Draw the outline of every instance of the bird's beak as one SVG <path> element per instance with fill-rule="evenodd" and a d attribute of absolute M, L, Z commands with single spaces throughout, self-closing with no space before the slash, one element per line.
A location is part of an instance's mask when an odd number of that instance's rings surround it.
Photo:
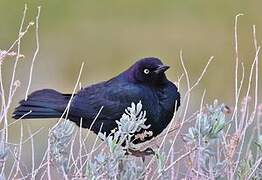
<path fill-rule="evenodd" d="M 166 65 L 165 65 L 161 65 L 155 70 L 153 71 L 157 74 L 163 73 L 171 67 Z"/>

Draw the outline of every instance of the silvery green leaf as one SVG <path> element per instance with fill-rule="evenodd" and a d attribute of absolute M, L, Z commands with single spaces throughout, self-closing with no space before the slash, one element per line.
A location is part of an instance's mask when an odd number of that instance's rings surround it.
<path fill-rule="evenodd" d="M 142 104 L 140 100 L 138 104 L 137 105 L 137 109 L 136 107 L 137 111 L 136 115 L 137 115 L 141 112 L 142 108 Z"/>
<path fill-rule="evenodd" d="M 2 139 L 0 142 L 0 159 L 3 160 L 5 159 L 8 154 L 9 148 L 8 147 Z"/>
<path fill-rule="evenodd" d="M 135 114 L 136 110 L 136 107 L 133 101 L 131 104 L 131 108 L 130 106 L 128 109 L 131 114 Z"/>
<path fill-rule="evenodd" d="M 146 129 L 150 128 L 151 125 L 150 124 L 148 125 L 142 124 L 141 127 L 142 129 Z"/>
<path fill-rule="evenodd" d="M 195 137 L 193 130 L 194 132 L 194 128 L 190 127 L 192 128 L 189 128 L 188 133 L 189 131 L 189 138 L 190 136 L 193 140 Z"/>
<path fill-rule="evenodd" d="M 214 124 L 214 129 L 212 133 L 215 134 L 217 134 L 224 128 L 225 124 L 224 122 L 218 121 L 220 122 L 216 122 L 215 126 Z"/>
<path fill-rule="evenodd" d="M 95 160 L 100 164 L 104 163 L 106 159 L 106 158 L 105 154 L 101 153 L 99 153 L 99 154 L 95 156 Z"/>
<path fill-rule="evenodd" d="M 103 139 L 101 140 L 106 140 L 106 134 L 104 133 L 99 132 L 98 134 L 99 138 Z"/>
<path fill-rule="evenodd" d="M 256 140 L 255 145 L 260 149 L 258 150 L 262 151 L 262 135 L 259 135 L 257 141 Z"/>
<path fill-rule="evenodd" d="M 262 145 L 262 135 L 259 135 L 258 138 L 258 143 Z"/>
<path fill-rule="evenodd" d="M 156 153 L 157 162 L 158 170 L 159 174 L 164 168 L 165 164 L 165 157 L 164 153 L 162 153 L 158 151 Z"/>

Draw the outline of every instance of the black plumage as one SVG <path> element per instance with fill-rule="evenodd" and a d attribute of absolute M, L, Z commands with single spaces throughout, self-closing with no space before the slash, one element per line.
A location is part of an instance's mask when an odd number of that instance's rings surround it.
<path fill-rule="evenodd" d="M 175 84 L 168 80 L 164 72 L 170 67 L 164 65 L 158 58 L 148 57 L 138 61 L 128 69 L 117 76 L 107 81 L 92 85 L 82 89 L 73 96 L 68 115 L 68 118 L 79 126 L 82 117 L 82 128 L 89 128 L 102 106 L 104 107 L 93 125 L 91 130 L 98 134 L 100 127 L 102 127 L 101 131 L 108 134 L 117 127 L 116 120 L 119 120 L 125 109 L 130 106 L 132 102 L 137 103 L 141 100 L 144 109 L 147 113 L 147 120 L 145 124 L 151 125 L 149 129 L 153 132 L 153 136 L 156 136 L 164 130 L 172 119 L 174 112 L 180 105 L 180 95 Z M 17 119 L 22 117 L 22 116 L 30 111 L 32 112 L 25 116 L 22 119 L 43 118 L 57 118 L 61 117 L 68 103 L 71 96 L 70 94 L 63 94 L 54 90 L 48 89 L 45 89 L 36 91 L 29 95 L 27 100 L 20 101 L 20 105 L 16 108 L 12 116 Z"/>

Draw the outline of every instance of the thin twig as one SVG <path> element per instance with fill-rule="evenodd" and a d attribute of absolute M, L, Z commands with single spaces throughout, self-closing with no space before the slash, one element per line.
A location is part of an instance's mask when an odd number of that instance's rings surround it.
<path fill-rule="evenodd" d="M 25 99 L 26 101 L 28 96 L 30 85 L 31 85 L 33 70 L 35 60 L 37 55 L 38 55 L 39 49 L 39 20 L 41 9 L 40 5 L 38 8 L 38 13 L 36 17 L 36 22 L 35 20 L 36 24 L 35 32 L 36 44 L 36 49 L 34 53 L 30 69 L 29 79 L 27 88 L 26 90 Z"/>

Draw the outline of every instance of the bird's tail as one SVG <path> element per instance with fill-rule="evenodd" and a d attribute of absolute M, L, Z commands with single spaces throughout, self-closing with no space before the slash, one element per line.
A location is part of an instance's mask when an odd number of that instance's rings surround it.
<path fill-rule="evenodd" d="M 36 91 L 29 95 L 27 99 L 28 100 L 23 100 L 19 102 L 20 104 L 15 110 L 13 113 L 13 118 L 17 119 L 22 118 L 22 119 L 43 118 L 57 118 L 61 117 L 70 99 L 71 95 L 72 94 L 63 94 L 51 89 L 44 89 L 42 90 Z"/>

